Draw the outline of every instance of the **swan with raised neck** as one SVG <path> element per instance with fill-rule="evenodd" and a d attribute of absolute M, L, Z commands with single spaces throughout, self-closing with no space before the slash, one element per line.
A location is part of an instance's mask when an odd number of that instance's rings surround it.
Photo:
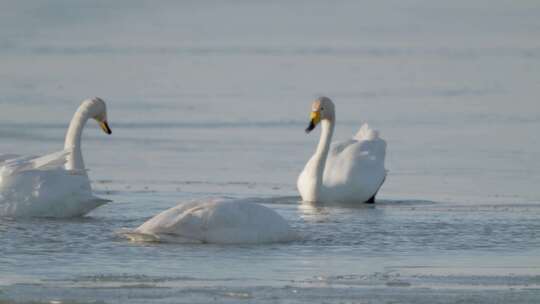
<path fill-rule="evenodd" d="M 320 139 L 315 153 L 308 162 L 305 169 L 306 179 L 308 182 L 301 191 L 301 195 L 304 201 L 316 202 L 320 200 L 320 192 L 323 187 L 323 177 L 327 158 L 334 130 L 335 120 L 335 108 L 333 103 L 330 98 L 324 96 L 317 99 L 313 102 L 309 125 L 306 129 L 306 133 L 311 132 L 320 122 L 321 126 L 321 130 Z"/>
<path fill-rule="evenodd" d="M 310 122 L 306 132 L 311 132 L 317 125 L 321 123 L 321 135 L 315 153 L 308 161 L 298 179 L 297 186 L 304 202 L 321 203 L 342 203 L 346 204 L 367 203 L 375 203 L 375 197 L 386 178 L 386 170 L 384 165 L 386 152 L 386 141 L 379 137 L 379 133 L 364 123 L 356 134 L 348 140 L 331 144 L 332 137 L 336 120 L 334 103 L 327 97 L 320 97 L 313 102 L 311 112 Z"/>
<path fill-rule="evenodd" d="M 71 152 L 67 160 L 65 167 L 68 170 L 84 171 L 85 169 L 81 148 L 81 138 L 83 129 L 88 119 L 95 119 L 106 134 L 111 134 L 112 132 L 107 121 L 107 111 L 105 102 L 101 98 L 96 97 L 90 98 L 83 101 L 75 113 L 70 123 L 65 139 L 64 149 L 69 149 Z"/>

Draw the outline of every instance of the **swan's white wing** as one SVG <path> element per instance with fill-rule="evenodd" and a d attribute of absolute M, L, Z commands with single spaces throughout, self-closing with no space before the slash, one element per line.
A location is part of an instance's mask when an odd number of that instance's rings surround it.
<path fill-rule="evenodd" d="M 81 216 L 110 201 L 92 195 L 90 182 L 85 171 L 65 170 L 64 165 L 72 150 L 68 149 L 38 157 L 30 156 L 4 160 L 0 169 L 0 215 L 6 216 L 29 217 L 33 216 L 46 217 L 68 217 Z"/>
<path fill-rule="evenodd" d="M 188 237 L 188 235 L 200 233 L 202 225 L 203 225 L 201 221 L 197 221 L 196 218 L 184 219 L 184 213 L 191 210 L 191 214 L 196 210 L 192 209 L 205 204 L 203 203 L 194 202 L 192 203 L 181 204 L 166 210 L 153 217 L 144 223 L 135 230 L 137 232 L 154 235 L 178 234 L 178 230 L 184 230 L 180 233 L 185 237 Z M 191 223 L 188 222 L 191 219 Z"/>
<path fill-rule="evenodd" d="M 379 137 L 379 133 L 377 130 L 370 128 L 368 124 L 364 123 L 358 131 L 353 138 L 354 139 L 359 141 L 370 140 L 375 140 L 381 138 Z"/>
<path fill-rule="evenodd" d="M 334 183 L 343 183 L 347 181 L 352 181 L 359 177 L 366 177 L 362 179 L 371 179 L 376 180 L 380 178 L 381 173 L 385 174 L 384 163 L 386 151 L 386 144 L 384 140 L 379 139 L 371 141 L 361 141 L 351 140 L 334 145 L 329 153 L 325 169 L 324 179 Z"/>
<path fill-rule="evenodd" d="M 25 171 L 32 170 L 44 170 L 51 169 L 62 168 L 67 161 L 67 157 L 71 152 L 71 150 L 63 150 L 56 152 L 39 157 L 33 156 L 25 156 L 13 158 L 7 158 L 1 163 L 2 167 L 3 174 L 14 174 Z"/>
<path fill-rule="evenodd" d="M 365 124 L 353 139 L 338 143 L 332 145 L 327 160 L 323 180 L 326 193 L 332 198 L 337 200 L 353 198 L 360 200 L 367 200 L 376 193 L 378 189 L 382 184 L 386 175 L 384 164 L 386 152 L 386 142 L 378 136 L 378 132 L 371 129 Z"/>
<path fill-rule="evenodd" d="M 56 169 L 63 168 L 66 162 L 68 155 L 73 151 L 70 149 L 63 150 L 36 158 L 32 160 L 32 169 Z"/>
<path fill-rule="evenodd" d="M 291 240 L 296 236 L 285 220 L 274 211 L 264 206 L 244 201 L 231 201 L 216 200 L 205 202 L 197 202 L 179 205 L 169 209 L 155 216 L 136 229 L 133 233 L 124 234 L 134 240 L 143 240 L 147 239 L 174 242 L 230 243 L 262 243 L 286 241 Z M 137 234 L 152 236 L 138 238 Z"/>

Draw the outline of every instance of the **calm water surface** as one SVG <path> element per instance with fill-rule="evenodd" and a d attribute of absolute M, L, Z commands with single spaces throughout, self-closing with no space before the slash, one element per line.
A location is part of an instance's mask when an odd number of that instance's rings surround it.
<path fill-rule="evenodd" d="M 77 220 L 0 219 L 0 303 L 125 303 L 245 303 L 539 303 L 540 294 L 540 143 L 537 132 L 540 128 L 540 5 L 535 1 L 460 1 L 449 3 L 415 1 L 372 3 L 366 1 L 178 2 L 155 3 L 136 1 L 77 3 L 58 1 L 34 3 L 0 3 L 0 17 L 0 153 L 40 154 L 60 150 L 69 119 L 82 99 L 96 95 L 107 100 L 113 136 L 105 136 L 92 121 L 85 130 L 82 149 L 96 193 L 114 201 Z M 297 176 L 314 150 L 319 134 L 304 134 L 312 98 L 324 93 L 335 99 L 337 115 L 336 139 L 348 139 L 365 121 L 379 130 L 388 143 L 387 164 L 389 175 L 375 206 L 347 207 L 302 205 L 295 187 Z M 233 246 L 130 243 L 117 235 L 120 229 L 136 227 L 155 214 L 176 204 L 215 197 L 250 198 L 281 213 L 303 237 L 293 243 L 256 246 Z"/>

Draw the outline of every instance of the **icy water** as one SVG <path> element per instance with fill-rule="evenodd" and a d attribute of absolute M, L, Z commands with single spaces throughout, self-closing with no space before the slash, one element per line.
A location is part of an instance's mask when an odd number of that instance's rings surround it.
<path fill-rule="evenodd" d="M 368 1 L 180 1 L 176 2 L 108 1 L 83 2 L 63 1 L 19 2 L 0 2 L 0 153 L 40 154 L 59 150 L 70 118 L 82 99 L 97 95 L 107 100 L 112 136 L 105 136 L 92 121 L 85 130 L 83 150 L 96 193 L 114 201 L 83 218 L 66 220 L 0 218 L 0 303 L 520 303 L 540 303 L 540 82 L 540 3 L 536 1 L 387 1 L 381 4 Z M 297 176 L 315 148 L 319 133 L 304 134 L 312 99 L 322 93 L 335 99 L 337 115 L 336 140 L 349 138 L 364 121 L 379 130 L 388 143 L 387 162 L 389 173 L 375 206 L 347 207 L 302 205 L 295 188 Z M 115 234 L 119 229 L 136 227 L 155 214 L 182 202 L 215 197 L 249 198 L 279 212 L 300 233 L 301 239 L 292 243 L 254 246 L 233 246 L 130 243 Z"/>

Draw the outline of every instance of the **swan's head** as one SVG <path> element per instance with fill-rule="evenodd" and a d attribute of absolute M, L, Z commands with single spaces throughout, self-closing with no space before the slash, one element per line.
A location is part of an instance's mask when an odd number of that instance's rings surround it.
<path fill-rule="evenodd" d="M 107 134 L 111 134 L 112 132 L 108 124 L 107 117 L 107 111 L 105 102 L 101 98 L 96 97 L 89 99 L 85 100 L 83 103 L 86 108 L 89 117 L 95 119 L 98 123 L 102 130 Z"/>
<path fill-rule="evenodd" d="M 305 129 L 306 133 L 311 132 L 317 125 L 320 121 L 324 120 L 333 121 L 335 117 L 334 105 L 330 98 L 322 96 L 316 99 L 312 104 L 309 126 Z"/>

